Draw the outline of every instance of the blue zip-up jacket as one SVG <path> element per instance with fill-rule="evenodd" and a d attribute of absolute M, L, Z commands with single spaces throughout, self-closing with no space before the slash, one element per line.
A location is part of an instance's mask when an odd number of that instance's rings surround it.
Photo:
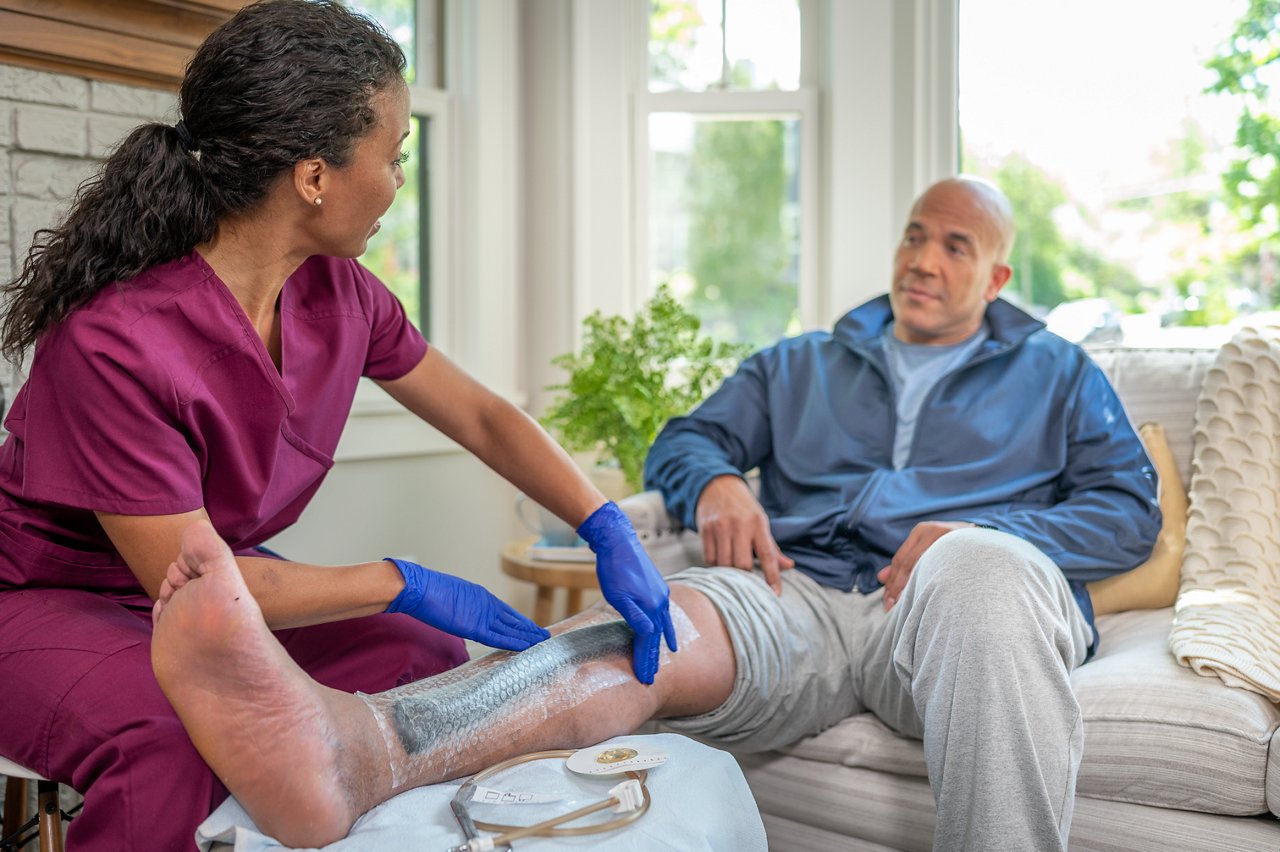
<path fill-rule="evenodd" d="M 1149 556 L 1161 524 L 1155 470 L 1108 380 L 1080 348 L 1045 330 L 1044 325 L 1002 299 L 992 302 L 985 313 L 990 335 L 971 358 L 939 380 L 921 406 L 907 466 L 895 471 L 892 460 L 896 421 L 894 394 L 881 337 L 892 316 L 888 296 L 881 296 L 844 315 L 832 332 L 814 332 L 783 341 L 748 358 L 734 375 L 688 416 L 670 420 L 645 460 L 646 485 L 662 491 L 670 511 L 692 528 L 698 496 L 713 477 L 760 468 L 760 499 L 780 548 L 801 570 L 822 584 L 866 593 L 880 587 L 876 577 L 918 523 L 933 520 L 961 520 L 990 525 L 1033 543 L 1061 567 L 1091 623 L 1093 611 L 1083 582 L 1132 570 Z"/>

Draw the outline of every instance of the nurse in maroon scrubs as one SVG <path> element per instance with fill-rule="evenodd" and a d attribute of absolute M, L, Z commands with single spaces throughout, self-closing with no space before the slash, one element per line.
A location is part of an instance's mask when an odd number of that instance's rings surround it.
<path fill-rule="evenodd" d="M 366 376 L 549 508 L 575 524 L 610 506 L 528 416 L 479 385 L 426 343 L 387 288 L 357 262 L 404 180 L 401 165 L 409 114 L 401 51 L 379 28 L 336 4 L 283 0 L 250 6 L 210 36 L 192 60 L 180 92 L 181 122 L 138 127 L 81 190 L 63 224 L 39 234 L 18 278 L 7 285 L 0 348 L 15 361 L 33 348 L 28 380 L 12 403 L 0 465 L 0 753 L 85 794 L 85 807 L 68 829 L 72 850 L 192 849 L 194 829 L 227 794 L 195 751 L 153 678 L 149 657 L 151 604 L 175 556 L 183 527 L 204 516 L 230 544 L 266 618 L 295 660 L 319 682 L 349 691 L 376 692 L 450 668 L 466 658 L 461 636 L 516 651 L 548 635 L 477 585 L 404 561 L 321 567 L 274 558 L 255 548 L 296 520 L 327 474 L 360 377 Z M 650 564 L 618 570 L 648 593 L 632 597 L 646 614 L 665 606 L 665 586 Z"/>

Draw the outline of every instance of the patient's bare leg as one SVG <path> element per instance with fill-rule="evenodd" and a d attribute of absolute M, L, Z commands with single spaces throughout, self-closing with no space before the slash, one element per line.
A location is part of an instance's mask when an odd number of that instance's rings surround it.
<path fill-rule="evenodd" d="M 673 586 L 673 608 L 681 651 L 666 656 L 653 686 L 642 686 L 631 673 L 630 632 L 607 608 L 599 607 L 552 628 L 553 638 L 520 654 L 496 653 L 435 677 L 376 696 L 355 696 L 320 686 L 298 667 L 269 632 L 229 550 L 206 522 L 200 522 L 184 534 L 181 580 L 163 591 L 158 605 L 152 656 L 157 678 L 201 754 L 262 829 L 291 846 L 319 846 L 345 836 L 357 816 L 400 790 L 471 773 L 511 755 L 548 748 L 584 746 L 633 729 L 651 717 L 687 715 L 711 710 L 727 699 L 735 672 L 731 646 L 713 606 L 699 592 Z"/>

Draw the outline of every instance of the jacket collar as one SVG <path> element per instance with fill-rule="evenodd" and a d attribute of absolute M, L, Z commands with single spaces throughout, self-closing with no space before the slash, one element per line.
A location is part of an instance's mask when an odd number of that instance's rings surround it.
<path fill-rule="evenodd" d="M 853 348 L 862 348 L 879 341 L 886 327 L 893 319 L 889 296 L 885 293 L 851 310 L 836 323 L 833 333 L 835 339 Z M 1003 299 L 998 298 L 988 305 L 984 316 L 990 332 L 989 343 L 1001 344 L 1001 348 L 1018 344 L 1035 332 L 1045 327 L 1044 323 Z"/>

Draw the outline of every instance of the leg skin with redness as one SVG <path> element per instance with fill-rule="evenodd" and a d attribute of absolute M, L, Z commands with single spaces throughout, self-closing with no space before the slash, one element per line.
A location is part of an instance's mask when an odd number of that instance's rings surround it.
<path fill-rule="evenodd" d="M 588 699 L 598 697 L 607 690 L 633 686 L 634 677 L 619 665 L 630 661 L 632 630 L 611 612 L 595 611 L 583 622 L 519 654 L 495 653 L 469 666 L 375 696 L 364 696 L 386 737 L 393 784 L 397 788 L 426 769 L 451 775 L 498 733 L 500 738 L 515 737 L 569 712 Z"/>
<path fill-rule="evenodd" d="M 520 654 L 498 652 L 438 676 L 376 696 L 358 696 L 321 686 L 298 667 L 270 633 L 231 553 L 207 522 L 199 522 L 183 533 L 182 570 L 171 569 L 156 604 L 152 664 L 159 684 L 181 719 L 197 749 L 262 830 L 291 847 L 323 846 L 344 837 L 358 816 L 403 789 L 470 774 L 512 756 L 545 749 L 582 747 L 631 731 L 651 717 L 692 715 L 712 710 L 728 698 L 735 672 L 732 646 L 715 609 L 705 596 L 687 587 L 672 587 L 672 612 L 681 652 L 664 652 L 654 685 L 641 685 L 632 674 L 629 629 L 603 604 L 553 628 L 553 639 Z"/>

